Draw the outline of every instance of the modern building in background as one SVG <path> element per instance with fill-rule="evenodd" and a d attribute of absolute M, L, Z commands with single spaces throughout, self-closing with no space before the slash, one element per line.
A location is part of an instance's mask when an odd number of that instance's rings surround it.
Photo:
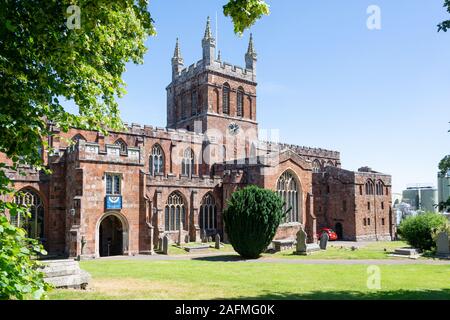
<path fill-rule="evenodd" d="M 438 190 L 434 186 L 426 185 L 419 185 L 410 187 L 403 191 L 402 202 L 410 205 L 410 209 L 415 211 L 424 212 L 434 212 L 438 211 L 436 206 L 438 203 Z"/>
<path fill-rule="evenodd" d="M 444 202 L 448 200 L 450 197 L 450 171 L 449 171 L 445 174 L 438 173 L 438 203 Z"/>

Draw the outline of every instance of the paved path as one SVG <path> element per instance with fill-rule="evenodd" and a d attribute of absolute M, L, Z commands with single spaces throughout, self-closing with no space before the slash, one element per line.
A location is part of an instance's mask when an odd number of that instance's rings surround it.
<path fill-rule="evenodd" d="M 228 252 L 217 254 L 218 253 L 210 254 L 174 255 L 170 256 L 157 254 L 157 255 L 118 256 L 98 258 L 104 260 L 136 260 L 149 261 L 192 260 L 216 262 L 225 262 L 264 263 L 302 264 L 307 265 L 323 265 L 327 264 L 350 265 L 412 265 L 416 264 L 433 265 L 450 265 L 450 260 L 410 259 L 403 258 L 395 259 L 362 259 L 358 260 L 342 259 L 309 259 L 294 258 L 290 259 L 284 258 L 279 258 L 265 257 L 254 260 L 248 260 L 242 259 L 236 254 Z"/>

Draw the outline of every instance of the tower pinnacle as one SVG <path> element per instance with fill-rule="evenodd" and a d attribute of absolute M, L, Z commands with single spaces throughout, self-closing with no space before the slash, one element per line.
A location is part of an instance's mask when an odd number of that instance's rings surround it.
<path fill-rule="evenodd" d="M 176 44 L 173 57 L 172 58 L 172 79 L 174 79 L 181 71 L 183 67 L 184 62 L 182 57 L 179 45 L 179 41 L 177 37 L 176 42 Z"/>
<path fill-rule="evenodd" d="M 246 68 L 253 71 L 254 74 L 256 74 L 256 66 L 257 56 L 256 52 L 254 48 L 253 40 L 253 36 L 254 35 L 250 34 L 249 44 L 248 47 L 247 52 L 245 55 Z"/>
<path fill-rule="evenodd" d="M 212 36 L 210 24 L 210 19 L 208 16 L 207 20 L 206 27 L 203 39 L 202 40 L 203 60 L 206 66 L 207 65 L 211 65 L 213 62 L 215 58 L 215 51 L 216 43 L 214 37 Z"/>

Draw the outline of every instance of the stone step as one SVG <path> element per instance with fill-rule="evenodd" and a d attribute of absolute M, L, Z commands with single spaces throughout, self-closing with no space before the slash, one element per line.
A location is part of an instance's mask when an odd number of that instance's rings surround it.
<path fill-rule="evenodd" d="M 48 265 L 44 267 L 42 271 L 48 276 L 46 277 L 56 277 L 60 276 L 71 275 L 79 273 L 80 269 L 78 265 L 74 264 L 70 264 L 66 265 L 62 264 L 56 264 L 52 265 Z"/>
<path fill-rule="evenodd" d="M 90 276 L 86 271 L 82 270 L 80 270 L 80 272 L 76 274 L 63 276 L 52 277 L 44 278 L 44 280 L 52 285 L 57 288 L 78 288 L 85 289 L 87 286 L 89 282 L 91 277 Z"/>

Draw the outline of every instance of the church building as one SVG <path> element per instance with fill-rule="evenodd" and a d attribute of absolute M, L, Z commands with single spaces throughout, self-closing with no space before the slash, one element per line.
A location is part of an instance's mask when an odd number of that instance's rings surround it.
<path fill-rule="evenodd" d="M 66 132 L 49 123 L 54 135 L 47 139 L 54 152 L 42 151 L 42 158 L 51 175 L 27 169 L 25 177 L 13 171 L 6 172 L 14 182 L 14 188 L 23 192 L 14 198 L 16 202 L 29 205 L 32 218 L 10 217 L 14 224 L 23 226 L 31 237 L 40 239 L 51 255 L 87 258 L 116 255 L 152 254 L 159 241 L 166 234 L 173 241 L 177 241 L 181 229 L 184 241 L 199 241 L 203 233 L 212 236 L 218 233 L 226 241 L 222 214 L 228 199 L 235 190 L 251 184 L 276 191 L 292 209 L 278 229 L 275 239 L 294 239 L 299 228 L 303 226 L 310 242 L 316 241 L 317 233 L 323 226 L 334 229 L 341 240 L 389 240 L 394 238 L 395 222 L 391 206 L 391 176 L 363 167 L 356 172 L 341 169 L 340 152 L 260 140 L 258 135 L 257 106 L 257 56 L 252 36 L 250 36 L 244 68 L 224 62 L 216 50 L 216 45 L 208 20 L 201 44 L 202 59 L 186 67 L 177 40 L 172 61 L 172 81 L 167 87 L 167 124 L 165 128 L 128 123 L 124 130 L 103 135 L 99 132 L 73 128 Z M 8 162 L 4 155 L 0 155 L 0 162 Z"/>

